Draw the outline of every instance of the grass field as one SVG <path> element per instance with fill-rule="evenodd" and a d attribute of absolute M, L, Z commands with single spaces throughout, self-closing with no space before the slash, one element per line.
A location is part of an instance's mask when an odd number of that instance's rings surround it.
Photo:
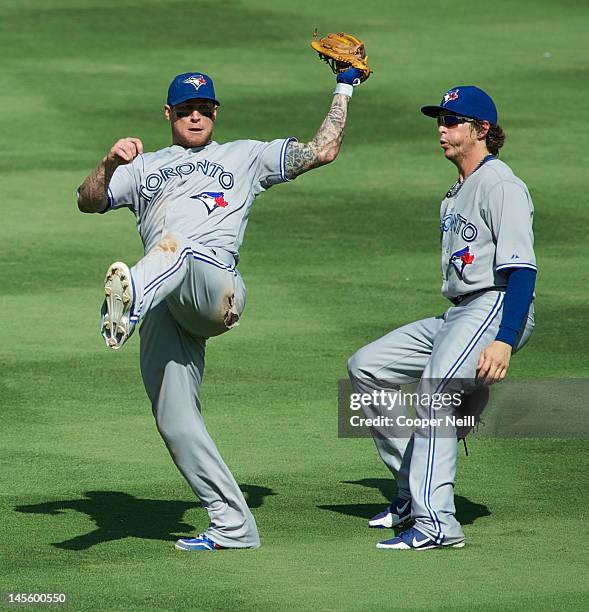
<path fill-rule="evenodd" d="M 330 3 L 143 0 L 1 0 L 0 51 L 4 63 L 0 76 L 0 170 L 3 228 L 1 279 L 0 592 L 68 592 L 71 610 L 167 610 L 573 610 L 587 607 L 587 439 L 472 440 L 468 459 L 461 452 L 456 489 L 458 516 L 465 526 L 467 547 L 422 554 L 375 550 L 383 534 L 367 530 L 365 519 L 380 509 L 395 488 L 369 440 L 337 439 L 337 381 L 345 376 L 345 360 L 358 347 L 401 324 L 445 309 L 439 290 L 437 218 L 440 198 L 454 179 L 454 168 L 439 155 L 433 123 L 419 114 L 419 105 L 436 102 L 448 86 L 476 82 L 494 95 L 508 139 L 503 157 L 528 184 L 536 205 L 535 228 L 539 267 L 536 332 L 527 348 L 514 359 L 510 374 L 513 378 L 588 378 L 587 243 L 587 122 L 582 113 L 589 95 L 588 4 L 562 0 L 433 3 L 376 0 Z M 333 77 L 307 46 L 314 26 L 326 31 L 349 30 L 365 39 L 375 75 L 353 95 L 345 144 L 336 163 L 262 195 L 253 209 L 239 267 L 250 292 L 242 326 L 209 344 L 203 396 L 208 427 L 248 498 L 261 530 L 262 549 L 206 555 L 178 553 L 172 545 L 177 537 L 206 528 L 206 516 L 173 465 L 157 433 L 139 375 L 137 337 L 118 353 L 106 352 L 97 331 L 103 271 L 114 258 L 133 262 L 142 255 L 131 214 L 79 215 L 73 191 L 119 136 L 136 135 L 152 150 L 168 145 L 169 133 L 160 111 L 168 83 L 175 74 L 196 68 L 214 76 L 221 104 L 215 138 L 221 142 L 237 138 L 312 137 L 329 105 Z"/>

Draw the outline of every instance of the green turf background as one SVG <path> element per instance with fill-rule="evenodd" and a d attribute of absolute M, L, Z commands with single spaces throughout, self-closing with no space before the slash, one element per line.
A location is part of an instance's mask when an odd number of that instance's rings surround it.
<path fill-rule="evenodd" d="M 539 268 L 536 332 L 527 348 L 513 361 L 510 377 L 587 377 L 587 193 L 588 3 L 540 0 L 441 3 L 378 0 L 302 3 L 292 1 L 0 0 L 0 169 L 2 228 L 0 363 L 0 591 L 68 592 L 71 609 L 334 610 L 561 610 L 587 607 L 587 440 L 472 440 L 470 458 L 460 456 L 456 495 L 468 542 L 466 549 L 403 554 L 373 548 L 383 534 L 368 531 L 364 519 L 380 509 L 393 487 L 369 440 L 339 440 L 336 436 L 336 392 L 348 356 L 358 347 L 402 323 L 440 311 L 446 306 L 439 294 L 437 214 L 440 199 L 456 172 L 439 154 L 434 126 L 417 111 L 420 104 L 436 102 L 448 86 L 474 82 L 490 91 L 509 137 L 503 157 L 528 184 L 536 205 L 535 227 Z M 175 469 L 155 429 L 139 376 L 137 338 L 117 354 L 101 346 L 97 317 L 103 272 L 113 259 L 136 260 L 142 253 L 130 213 L 84 217 L 75 208 L 74 189 L 119 136 L 138 135 L 151 151 L 169 144 L 169 129 L 160 114 L 167 84 L 176 73 L 196 69 L 213 74 L 221 104 L 215 138 L 221 142 L 237 138 L 269 139 L 291 135 L 310 140 L 329 106 L 333 77 L 307 46 L 315 25 L 323 32 L 349 30 L 366 40 L 374 76 L 353 95 L 345 144 L 336 163 L 262 195 L 253 210 L 239 266 L 250 292 L 242 326 L 209 344 L 204 403 L 208 427 L 251 502 L 264 542 L 261 550 L 205 555 L 182 554 L 173 549 L 174 538 L 206 527 L 206 516 Z"/>

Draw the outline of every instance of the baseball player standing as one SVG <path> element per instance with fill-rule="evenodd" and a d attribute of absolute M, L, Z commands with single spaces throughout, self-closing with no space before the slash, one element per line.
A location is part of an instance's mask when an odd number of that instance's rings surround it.
<path fill-rule="evenodd" d="M 164 114 L 171 126 L 172 146 L 145 154 L 140 138 L 120 138 L 78 189 L 78 208 L 85 213 L 102 213 L 125 207 L 133 210 L 146 255 L 131 268 L 119 261 L 107 268 L 101 324 L 102 334 L 107 346 L 118 350 L 142 321 L 140 332 L 140 363 L 143 380 L 158 428 L 175 463 L 209 514 L 210 526 L 196 538 L 181 539 L 175 544 L 177 549 L 214 551 L 224 548 L 257 548 L 260 544 L 257 526 L 243 495 L 207 431 L 201 413 L 200 390 L 204 369 L 206 339 L 224 333 L 238 324 L 246 302 L 245 286 L 236 267 L 249 213 L 255 197 L 273 185 L 291 180 L 306 171 L 332 162 L 338 154 L 343 137 L 348 103 L 355 85 L 360 84 L 359 71 L 353 67 L 339 74 L 330 110 L 312 141 L 303 144 L 291 137 L 265 142 L 243 140 L 221 144 L 211 140 L 219 106 L 211 77 L 198 72 L 176 75 L 169 88 Z"/>
<path fill-rule="evenodd" d="M 459 86 L 446 91 L 439 105 L 421 107 L 422 113 L 437 119 L 439 141 L 446 158 L 457 166 L 458 179 L 441 203 L 441 246 L 442 294 L 453 303 L 442 315 L 414 322 L 393 331 L 361 349 L 349 360 L 348 367 L 353 389 L 360 393 L 386 392 L 399 395 L 400 384 L 418 382 L 417 394 L 430 400 L 415 408 L 422 421 L 410 437 L 397 426 L 385 436 L 373 434 L 379 455 L 397 479 L 398 497 L 387 509 L 370 520 L 369 527 L 396 527 L 413 521 L 414 525 L 393 538 L 377 544 L 380 549 L 423 550 L 446 546 L 459 548 L 464 546 L 464 532 L 455 517 L 454 488 L 457 452 L 456 428 L 451 425 L 440 431 L 435 416 L 449 415 L 448 411 L 437 411 L 431 397 L 458 389 L 476 396 L 476 389 L 503 380 L 507 372 L 512 354 L 526 343 L 534 325 L 532 304 L 536 273 L 532 228 L 533 206 L 527 187 L 497 155 L 506 137 L 497 122 L 497 111 L 493 100 L 482 90 L 473 86 Z M 384 414 L 384 409 L 373 403 L 365 408 L 368 415 Z M 406 415 L 406 407 L 398 401 L 391 419 Z"/>

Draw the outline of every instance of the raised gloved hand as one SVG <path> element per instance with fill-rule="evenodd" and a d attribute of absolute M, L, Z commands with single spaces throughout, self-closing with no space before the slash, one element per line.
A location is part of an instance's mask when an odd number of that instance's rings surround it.
<path fill-rule="evenodd" d="M 315 32 L 314 39 L 311 43 L 311 47 L 318 53 L 320 58 L 328 64 L 334 73 L 338 74 L 347 72 L 349 68 L 356 68 L 360 73 L 357 77 L 362 82 L 369 78 L 372 72 L 368 65 L 368 60 L 365 49 L 364 43 L 354 36 L 346 33 L 329 34 L 322 38 L 316 39 L 317 32 Z"/>

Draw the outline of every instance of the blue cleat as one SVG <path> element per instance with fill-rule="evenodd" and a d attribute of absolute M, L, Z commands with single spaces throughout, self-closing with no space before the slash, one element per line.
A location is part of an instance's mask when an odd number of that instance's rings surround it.
<path fill-rule="evenodd" d="M 438 544 L 428 536 L 421 532 L 417 528 L 413 527 L 401 533 L 396 537 L 376 544 L 376 548 L 385 549 L 408 550 L 425 550 L 437 548 L 462 548 L 465 544 L 464 539 L 451 543 L 444 544 L 442 543 Z"/>
<path fill-rule="evenodd" d="M 227 548 L 216 543 L 204 534 L 199 534 L 196 538 L 186 539 L 180 539 L 176 542 L 175 547 L 176 549 L 186 551 L 215 551 Z"/>
<path fill-rule="evenodd" d="M 404 500 L 399 498 L 384 511 L 371 518 L 368 523 L 370 528 L 393 528 L 402 525 L 411 519 L 411 499 Z"/>

